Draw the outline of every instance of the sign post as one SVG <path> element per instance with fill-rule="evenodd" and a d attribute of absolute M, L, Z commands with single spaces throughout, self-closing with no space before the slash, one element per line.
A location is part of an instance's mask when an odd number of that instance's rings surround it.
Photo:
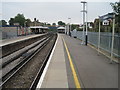
<path fill-rule="evenodd" d="M 99 23 L 101 19 L 101 21 L 106 21 L 102 23 L 104 24 L 102 25 L 108 25 L 108 21 L 106 20 L 112 19 L 113 26 L 112 27 L 112 38 L 111 42 L 112 40 L 111 45 L 111 50 L 110 55 L 111 53 L 110 58 L 111 59 L 110 63 L 114 62 L 113 61 L 113 55 L 114 45 L 114 41 L 115 27 L 115 13 L 109 13 L 103 16 L 99 17 Z M 99 25 L 99 31 L 98 44 L 98 55 L 100 51 L 99 47 L 100 49 L 100 22 Z"/>
<path fill-rule="evenodd" d="M 112 34 L 112 38 L 111 51 L 111 62 L 109 63 L 112 63 L 113 59 L 113 53 L 114 43 L 114 39 L 115 27 L 115 13 L 113 16 L 113 23 Z"/>
<path fill-rule="evenodd" d="M 100 31 L 101 27 L 100 22 L 101 24 L 100 16 L 99 19 L 99 29 L 98 42 L 98 54 L 99 56 L 100 48 Z"/>

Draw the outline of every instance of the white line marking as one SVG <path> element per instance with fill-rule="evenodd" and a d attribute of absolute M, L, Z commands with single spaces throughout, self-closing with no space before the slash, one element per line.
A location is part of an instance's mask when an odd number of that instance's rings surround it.
<path fill-rule="evenodd" d="M 47 71 L 51 60 L 56 47 L 57 42 L 58 42 L 59 35 L 58 33 L 58 38 L 57 39 L 54 47 L 49 58 L 45 68 L 44 69 L 44 70 L 38 83 L 37 88 L 41 88 L 43 81 Z"/>

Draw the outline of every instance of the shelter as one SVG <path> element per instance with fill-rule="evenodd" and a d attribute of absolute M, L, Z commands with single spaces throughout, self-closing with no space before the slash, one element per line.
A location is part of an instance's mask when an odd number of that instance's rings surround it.
<path fill-rule="evenodd" d="M 38 26 L 31 26 L 30 28 L 32 33 L 38 34 L 47 32 L 49 28 L 48 27 Z"/>
<path fill-rule="evenodd" d="M 65 33 L 65 27 L 61 27 L 63 26 L 57 28 L 58 33 Z"/>

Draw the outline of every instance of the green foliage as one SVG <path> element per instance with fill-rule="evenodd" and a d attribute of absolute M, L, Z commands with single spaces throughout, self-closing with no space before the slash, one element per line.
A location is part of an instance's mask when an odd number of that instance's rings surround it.
<path fill-rule="evenodd" d="M 65 26 L 65 23 L 61 21 L 58 21 L 58 25 L 63 26 Z"/>
<path fill-rule="evenodd" d="M 117 23 L 119 28 L 120 26 L 120 2 L 114 2 L 116 3 L 111 3 L 111 5 L 116 15 L 116 19 L 115 17 L 116 21 L 116 25 Z"/>
<path fill-rule="evenodd" d="M 10 18 L 9 23 L 10 25 L 14 25 L 14 23 L 19 23 L 19 25 L 24 26 L 25 20 L 25 18 L 23 14 L 16 14 L 18 15 L 13 18 Z"/>
<path fill-rule="evenodd" d="M 116 3 L 111 3 L 111 5 L 114 11 L 117 15 L 120 15 L 120 2 L 114 2 Z"/>
<path fill-rule="evenodd" d="M 71 26 L 71 30 L 78 29 L 79 29 L 79 25 L 75 24 L 72 24 Z"/>
<path fill-rule="evenodd" d="M 26 26 L 29 27 L 31 22 L 31 20 L 30 19 L 26 19 Z"/>
<path fill-rule="evenodd" d="M 7 22 L 5 20 L 1 20 L 0 23 L 1 26 L 3 26 L 7 25 Z"/>
<path fill-rule="evenodd" d="M 52 23 L 53 26 L 56 26 L 56 23 Z"/>
<path fill-rule="evenodd" d="M 17 14 L 17 16 L 15 16 L 14 21 L 14 23 L 19 23 L 19 25 L 24 26 L 25 20 L 25 18 L 23 14 Z"/>
<path fill-rule="evenodd" d="M 48 23 L 47 26 L 51 26 L 52 25 Z"/>
<path fill-rule="evenodd" d="M 14 25 L 14 18 L 10 18 L 9 23 L 9 25 Z"/>
<path fill-rule="evenodd" d="M 81 28 L 77 28 L 77 31 L 83 31 L 83 29 Z"/>

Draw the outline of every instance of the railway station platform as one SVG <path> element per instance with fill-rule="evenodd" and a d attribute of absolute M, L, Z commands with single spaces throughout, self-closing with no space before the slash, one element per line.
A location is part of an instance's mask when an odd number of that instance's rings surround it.
<path fill-rule="evenodd" d="M 108 63 L 111 61 L 107 57 L 101 54 L 99 55 L 98 56 L 97 51 L 89 46 L 81 45 L 81 41 L 78 39 L 73 38 L 63 34 L 58 34 L 58 38 L 51 54 L 46 66 L 42 75 L 37 86 L 38 89 L 43 88 L 110 88 L 110 90 L 117 90 L 118 88 L 118 64 L 114 63 L 112 64 Z"/>
<path fill-rule="evenodd" d="M 25 40 L 32 38 L 34 38 L 42 35 L 44 34 L 36 34 L 32 35 L 22 36 L 12 38 L 10 39 L 1 40 L 0 43 L 0 47 L 10 44 L 14 43 Z"/>
<path fill-rule="evenodd" d="M 58 87 L 64 88 L 68 88 L 68 85 L 67 74 L 65 61 L 64 50 L 62 40 L 62 39 L 61 35 L 58 35 L 58 38 L 56 42 L 50 57 L 44 71 L 40 80 L 38 84 L 37 88 L 60 88 Z"/>

